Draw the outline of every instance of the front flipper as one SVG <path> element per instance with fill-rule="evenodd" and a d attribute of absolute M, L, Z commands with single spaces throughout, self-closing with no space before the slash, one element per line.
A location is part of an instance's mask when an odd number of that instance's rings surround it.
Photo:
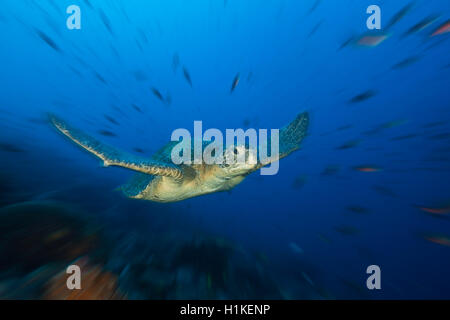
<path fill-rule="evenodd" d="M 288 125 L 280 130 L 279 142 L 280 150 L 280 159 L 285 157 L 294 151 L 300 148 L 300 144 L 306 135 L 309 123 L 309 116 L 307 112 L 305 112 L 300 114 Z"/>
<path fill-rule="evenodd" d="M 279 130 L 279 157 L 271 157 L 263 163 L 259 162 L 261 163 L 254 169 L 256 170 L 271 163 L 283 158 L 287 156 L 294 151 L 298 150 L 300 148 L 300 144 L 306 135 L 309 123 L 309 116 L 307 112 L 299 114 L 290 124 Z M 267 143 L 268 151 L 271 148 L 270 139 Z"/>
<path fill-rule="evenodd" d="M 65 121 L 53 115 L 49 115 L 49 118 L 52 124 L 63 134 L 75 143 L 84 149 L 98 157 L 103 161 L 104 166 L 118 166 L 151 175 L 167 176 L 178 180 L 183 178 L 183 174 L 180 168 L 172 164 L 143 158 L 117 150 L 110 146 L 104 144 L 100 142 L 81 131 L 68 125 Z"/>

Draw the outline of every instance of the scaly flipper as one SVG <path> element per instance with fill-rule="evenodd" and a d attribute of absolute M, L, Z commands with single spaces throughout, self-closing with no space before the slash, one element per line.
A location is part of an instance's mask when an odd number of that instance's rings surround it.
<path fill-rule="evenodd" d="M 280 134 L 279 139 L 280 149 L 279 151 L 280 155 L 280 159 L 285 157 L 294 151 L 300 148 L 300 144 L 306 135 L 309 123 L 309 116 L 307 112 L 305 112 L 300 114 L 288 125 L 280 130 Z"/>
<path fill-rule="evenodd" d="M 300 114 L 288 125 L 283 128 L 279 131 L 279 157 L 272 157 L 263 163 L 261 163 L 254 169 L 256 170 L 272 162 L 277 161 L 287 156 L 294 151 L 300 149 L 300 144 L 306 135 L 309 123 L 309 116 L 307 112 L 305 112 Z M 267 144 L 268 150 L 271 150 L 270 138 Z"/>
<path fill-rule="evenodd" d="M 118 166 L 151 175 L 155 175 L 171 177 L 178 180 L 183 178 L 183 173 L 181 169 L 173 164 L 147 159 L 123 152 L 102 143 L 79 130 L 70 126 L 63 120 L 53 115 L 49 115 L 49 118 L 52 124 L 63 134 L 75 143 L 84 149 L 98 157 L 103 161 L 104 166 Z"/>

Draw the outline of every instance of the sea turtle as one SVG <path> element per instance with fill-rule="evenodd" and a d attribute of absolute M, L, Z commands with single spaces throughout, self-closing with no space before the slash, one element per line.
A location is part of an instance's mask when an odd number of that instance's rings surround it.
<path fill-rule="evenodd" d="M 176 165 L 172 162 L 171 151 L 178 142 L 171 141 L 149 159 L 124 152 L 102 143 L 68 124 L 63 120 L 54 115 L 49 116 L 50 121 L 56 129 L 82 148 L 101 159 L 104 166 L 120 166 L 138 172 L 127 185 L 120 187 L 127 197 L 160 202 L 174 202 L 197 196 L 220 191 L 228 191 L 243 181 L 246 176 L 262 167 L 280 159 L 299 149 L 300 143 L 306 135 L 309 121 L 308 113 L 304 112 L 298 115 L 296 119 L 279 131 L 279 154 L 278 158 L 272 157 L 263 164 L 258 157 L 257 161 L 231 164 L 187 164 Z M 235 145 L 232 151 L 235 155 L 244 152 L 249 155 L 248 145 Z M 224 153 L 231 151 L 227 148 Z"/>

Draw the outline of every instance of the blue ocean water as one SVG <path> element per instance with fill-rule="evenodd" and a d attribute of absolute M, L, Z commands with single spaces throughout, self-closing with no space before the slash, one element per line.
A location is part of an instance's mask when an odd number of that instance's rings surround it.
<path fill-rule="evenodd" d="M 259 284 L 237 285 L 234 291 L 216 288 L 215 293 L 145 294 L 122 281 L 129 298 L 258 298 L 267 296 L 288 299 L 354 298 L 371 299 L 450 299 L 450 281 L 447 275 L 450 265 L 450 89 L 449 33 L 443 29 L 450 16 L 449 1 L 382 1 L 208 0 L 126 1 L 74 0 L 24 1 L 2 0 L 0 14 L 0 117 L 1 205 L 25 202 L 57 201 L 93 214 L 107 230 L 120 230 L 123 234 L 152 242 L 152 255 L 158 255 L 160 235 L 170 235 L 173 248 L 199 234 L 232 243 L 235 250 L 246 252 L 249 261 L 261 267 L 276 289 L 259 288 Z M 168 142 L 173 130 L 184 127 L 193 132 L 193 121 L 201 120 L 206 128 L 281 128 L 305 110 L 311 115 L 309 131 L 299 150 L 281 160 L 278 174 L 272 176 L 250 175 L 233 190 L 166 204 L 127 199 L 116 189 L 134 174 L 123 168 L 103 168 L 98 160 L 59 135 L 46 120 L 46 113 L 53 112 L 76 127 L 117 148 L 149 157 Z M 380 34 L 366 30 L 367 7 L 373 3 L 381 7 L 381 34 L 387 38 L 374 46 L 362 46 L 363 38 Z M 66 8 L 73 3 L 81 8 L 81 30 L 68 30 Z M 381 290 L 367 290 L 367 266 L 378 265 L 381 270 Z M 208 265 L 208 256 L 215 253 L 205 249 L 198 263 Z M 124 268 L 115 268 L 110 259 L 105 265 L 120 275 Z M 431 16 L 437 16 L 419 29 L 413 26 Z M 241 79 L 231 94 L 230 89 L 237 73 Z M 152 264 L 139 262 L 141 274 Z M 240 260 L 225 260 L 225 264 L 238 265 Z M 152 89 L 162 94 L 159 100 Z M 212 278 L 209 288 L 218 283 Z M 189 74 L 191 86 L 183 72 Z"/>

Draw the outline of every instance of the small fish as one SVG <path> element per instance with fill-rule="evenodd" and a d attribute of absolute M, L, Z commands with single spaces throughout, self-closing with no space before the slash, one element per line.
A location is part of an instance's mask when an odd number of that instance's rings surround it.
<path fill-rule="evenodd" d="M 148 77 L 141 71 L 137 70 L 132 73 L 136 80 L 142 82 L 146 81 L 147 79 L 148 81 Z"/>
<path fill-rule="evenodd" d="M 303 175 L 298 177 L 293 181 L 292 186 L 292 188 L 296 189 L 300 189 L 301 188 L 305 185 L 306 181 L 306 177 L 307 176 Z"/>
<path fill-rule="evenodd" d="M 437 15 L 430 15 L 419 22 L 413 26 L 405 32 L 405 36 L 411 35 L 412 34 L 417 33 L 425 29 L 439 19 L 439 16 Z"/>
<path fill-rule="evenodd" d="M 355 40 L 355 44 L 359 46 L 366 47 L 375 47 L 379 45 L 387 39 L 388 39 L 390 35 L 389 34 L 381 33 L 372 33 L 368 34 L 365 34 L 361 36 Z"/>
<path fill-rule="evenodd" d="M 180 63 L 180 61 L 178 53 L 174 53 L 172 60 L 172 68 L 174 72 L 174 74 L 177 70 Z"/>
<path fill-rule="evenodd" d="M 107 84 L 106 80 L 96 71 L 93 71 L 95 77 L 101 82 L 105 84 Z"/>
<path fill-rule="evenodd" d="M 143 53 L 144 50 L 139 40 L 137 39 L 136 38 L 135 42 L 140 52 Z"/>
<path fill-rule="evenodd" d="M 106 119 L 110 122 L 116 125 L 119 125 L 119 123 L 113 118 L 107 115 L 104 115 L 105 119 Z"/>
<path fill-rule="evenodd" d="M 132 104 L 132 107 L 137 111 L 141 113 L 143 113 L 142 109 L 135 104 Z"/>
<path fill-rule="evenodd" d="M 354 213 L 361 214 L 365 214 L 369 212 L 369 210 L 367 208 L 359 206 L 349 206 L 345 208 L 347 209 L 347 210 L 352 212 Z"/>
<path fill-rule="evenodd" d="M 135 152 L 142 153 L 143 155 L 144 151 L 144 150 L 140 148 L 137 147 L 133 149 Z"/>
<path fill-rule="evenodd" d="M 315 286 L 314 282 L 311 279 L 306 273 L 302 271 L 301 274 L 304 279 L 312 286 Z"/>
<path fill-rule="evenodd" d="M 335 230 L 336 231 L 344 235 L 355 235 L 359 233 L 359 230 L 354 227 L 350 226 L 339 226 L 334 228 Z"/>
<path fill-rule="evenodd" d="M 383 128 L 379 127 L 378 127 L 371 129 L 363 132 L 363 134 L 368 135 L 374 135 L 379 133 L 383 131 Z"/>
<path fill-rule="evenodd" d="M 401 125 L 407 122 L 407 120 L 401 119 L 400 120 L 396 120 L 380 124 L 380 125 L 370 130 L 363 132 L 364 134 L 368 135 L 372 135 L 377 134 L 383 131 L 383 130 L 393 128 Z"/>
<path fill-rule="evenodd" d="M 320 239 L 324 242 L 328 244 L 332 243 L 331 242 L 331 240 L 327 237 L 324 235 L 319 233 L 318 235 L 319 239 Z"/>
<path fill-rule="evenodd" d="M 384 186 L 376 185 L 375 185 L 371 187 L 373 188 L 371 189 L 375 190 L 378 194 L 385 196 L 393 197 L 393 198 L 397 197 L 397 194 L 388 188 Z"/>
<path fill-rule="evenodd" d="M 183 66 L 183 73 L 184 77 L 188 83 L 191 88 L 192 88 L 192 81 L 189 73 L 186 67 Z"/>
<path fill-rule="evenodd" d="M 408 120 L 404 119 L 398 119 L 400 120 L 395 120 L 384 123 L 380 125 L 381 128 L 386 129 L 393 128 L 404 124 L 408 122 Z"/>
<path fill-rule="evenodd" d="M 434 37 L 435 36 L 444 34 L 450 32 L 450 20 L 447 20 L 438 27 L 431 33 L 430 37 Z"/>
<path fill-rule="evenodd" d="M 412 65 L 413 64 L 420 60 L 421 58 L 422 57 L 416 55 L 407 58 L 397 63 L 390 68 L 393 70 L 402 69 Z"/>
<path fill-rule="evenodd" d="M 168 94 L 167 92 L 165 100 L 167 104 L 167 105 L 171 105 L 172 102 L 172 98 L 169 92 Z"/>
<path fill-rule="evenodd" d="M 11 144 L 7 143 L 0 143 L 0 150 L 7 152 L 16 153 L 24 152 L 24 150 Z"/>
<path fill-rule="evenodd" d="M 430 242 L 450 247 L 450 237 L 442 234 L 431 233 L 427 233 L 423 235 L 423 237 L 424 239 Z"/>
<path fill-rule="evenodd" d="M 376 92 L 372 90 L 368 90 L 355 96 L 349 100 L 349 103 L 353 104 L 355 103 L 359 103 L 369 99 L 375 96 L 376 94 Z"/>
<path fill-rule="evenodd" d="M 124 117 L 127 118 L 127 114 L 120 108 L 117 106 L 113 104 L 110 106 Z"/>
<path fill-rule="evenodd" d="M 356 166 L 352 169 L 362 172 L 377 172 L 382 171 L 382 169 L 378 167 L 372 166 Z"/>
<path fill-rule="evenodd" d="M 89 0 L 84 0 L 84 1 L 88 7 L 91 7 L 89 8 L 93 9 L 93 7 Z"/>
<path fill-rule="evenodd" d="M 343 150 L 353 148 L 357 146 L 361 143 L 361 140 L 351 140 L 341 145 L 336 148 L 338 150 Z"/>
<path fill-rule="evenodd" d="M 298 246 L 295 242 L 290 242 L 289 244 L 289 248 L 296 254 L 302 254 L 304 253 L 303 249 Z"/>
<path fill-rule="evenodd" d="M 232 85 L 230 91 L 231 94 L 235 89 L 239 83 L 240 78 L 240 74 L 238 72 L 233 80 Z"/>
<path fill-rule="evenodd" d="M 385 29 L 389 29 L 390 28 L 396 24 L 402 19 L 410 12 L 416 2 L 412 1 L 395 14 L 387 24 L 385 28 Z"/>
<path fill-rule="evenodd" d="M 61 52 L 61 50 L 58 46 L 48 35 L 41 31 L 37 29 L 35 29 L 36 32 L 41 39 L 48 45 L 53 49 L 58 52 Z"/>
<path fill-rule="evenodd" d="M 145 32 L 140 28 L 138 28 L 138 31 L 141 37 L 142 41 L 146 44 L 150 43 L 149 42 L 148 38 Z"/>
<path fill-rule="evenodd" d="M 308 38 L 309 38 L 315 34 L 318 30 L 322 24 L 323 22 L 323 20 L 322 20 L 316 24 L 310 32 L 307 37 Z"/>
<path fill-rule="evenodd" d="M 349 125 L 344 125 L 337 128 L 336 131 L 343 131 L 354 127 L 353 126 L 352 124 L 347 124 Z"/>
<path fill-rule="evenodd" d="M 99 12 L 98 10 L 101 19 L 106 28 L 109 32 L 112 36 L 113 34 L 113 33 L 110 22 L 108 18 L 105 14 L 103 10 L 99 9 Z"/>
<path fill-rule="evenodd" d="M 153 87 L 152 86 L 151 90 L 155 97 L 157 97 L 160 101 L 164 102 L 164 99 L 162 95 L 159 90 Z"/>
<path fill-rule="evenodd" d="M 324 176 L 330 176 L 335 174 L 339 172 L 340 168 L 338 165 L 329 165 L 322 171 L 321 175 Z"/>
<path fill-rule="evenodd" d="M 396 141 L 405 140 L 417 137 L 419 135 L 415 134 L 406 134 L 408 135 L 403 135 L 394 137 L 389 140 L 393 141 Z"/>
<path fill-rule="evenodd" d="M 429 46 L 424 49 L 424 51 L 426 51 L 431 50 L 431 49 L 436 47 L 442 44 L 449 39 L 447 38 L 449 37 L 441 37 L 439 40 L 435 41 L 429 45 Z"/>
<path fill-rule="evenodd" d="M 430 207 L 416 206 L 416 207 L 425 212 L 429 214 L 436 215 L 446 215 L 450 214 L 450 205 L 446 205 L 448 206 L 438 207 Z"/>
<path fill-rule="evenodd" d="M 325 136 L 333 133 L 336 132 L 347 130 L 353 128 L 353 125 L 349 124 L 348 125 L 344 125 L 340 127 L 339 127 L 334 130 L 321 134 L 321 136 Z"/>
<path fill-rule="evenodd" d="M 440 133 L 442 134 L 437 134 L 429 137 L 429 139 L 434 140 L 441 140 L 450 139 L 450 133 Z"/>
<path fill-rule="evenodd" d="M 247 82 L 250 83 L 253 78 L 253 72 L 250 71 L 248 74 L 247 78 Z"/>
<path fill-rule="evenodd" d="M 309 10 L 307 14 L 308 15 L 312 13 L 316 10 L 320 3 L 320 0 L 315 0 L 314 4 L 312 6 Z"/>
<path fill-rule="evenodd" d="M 423 128 L 432 128 L 438 126 L 444 125 L 449 122 L 447 121 L 436 121 L 434 122 L 430 122 L 424 125 Z"/>
<path fill-rule="evenodd" d="M 100 130 L 99 133 L 104 136 L 111 137 L 116 137 L 116 134 L 110 131 L 106 130 Z"/>
<path fill-rule="evenodd" d="M 76 75 L 81 78 L 83 78 L 83 74 L 78 70 L 76 69 L 72 66 L 68 66 L 68 67 L 71 71 L 72 72 Z"/>
<path fill-rule="evenodd" d="M 352 36 L 348 38 L 340 45 L 340 47 L 336 50 L 339 51 L 348 46 L 351 44 L 352 44 L 356 43 L 355 36 Z"/>
<path fill-rule="evenodd" d="M 51 242 L 56 241 L 67 236 L 71 233 L 69 229 L 65 228 L 63 228 L 61 229 L 56 231 L 46 236 L 44 241 L 47 243 Z"/>

